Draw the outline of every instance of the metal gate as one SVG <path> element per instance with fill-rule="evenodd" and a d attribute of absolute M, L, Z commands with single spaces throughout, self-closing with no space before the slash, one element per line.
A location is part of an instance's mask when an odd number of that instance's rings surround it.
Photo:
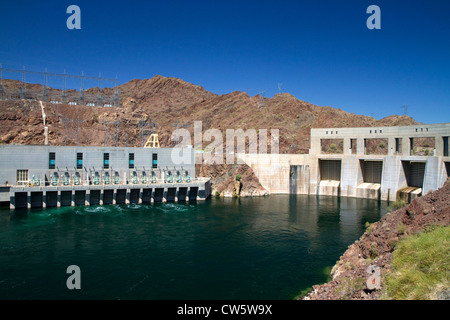
<path fill-rule="evenodd" d="M 320 172 L 320 180 L 333 180 L 340 181 L 341 173 L 341 160 L 319 160 Z"/>
<path fill-rule="evenodd" d="M 408 178 L 407 177 L 408 186 L 422 188 L 423 186 L 424 177 L 425 171 L 425 163 L 423 162 L 410 162 Z"/>
<path fill-rule="evenodd" d="M 381 184 L 382 172 L 382 161 L 363 161 L 363 178 L 364 182 L 369 183 L 374 183 Z"/>
<path fill-rule="evenodd" d="M 290 194 L 297 194 L 298 180 L 299 165 L 291 165 L 290 168 L 290 180 L 289 184 L 290 190 Z"/>

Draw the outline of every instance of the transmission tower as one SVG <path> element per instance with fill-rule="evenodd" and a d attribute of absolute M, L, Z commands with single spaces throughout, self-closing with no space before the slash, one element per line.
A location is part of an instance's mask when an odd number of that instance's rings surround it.
<path fill-rule="evenodd" d="M 104 146 L 108 146 L 107 145 L 110 139 L 111 140 L 113 141 L 115 147 L 118 147 L 119 126 L 119 124 L 122 122 L 118 121 L 109 121 L 105 120 L 104 122 L 105 130 L 104 142 Z"/>
<path fill-rule="evenodd" d="M 282 92 L 282 88 L 283 84 L 282 83 L 278 83 L 278 90 L 280 95 Z"/>
<path fill-rule="evenodd" d="M 259 98 L 260 102 L 259 100 L 259 106 L 257 107 L 261 109 L 265 107 L 265 96 L 264 98 L 265 91 L 263 91 L 259 93 L 260 97 Z"/>
<path fill-rule="evenodd" d="M 66 117 L 61 120 L 64 122 L 64 146 L 68 146 L 67 145 L 70 141 L 74 142 L 77 147 L 79 144 L 79 127 L 80 123 L 84 123 L 85 121 L 78 118 L 74 120 L 75 119 L 70 119 Z"/>
<path fill-rule="evenodd" d="M 404 105 L 401 107 L 403 110 L 403 115 L 407 116 L 405 115 L 407 115 L 408 105 Z"/>
<path fill-rule="evenodd" d="M 141 145 L 144 146 L 150 135 L 153 134 L 155 129 L 154 129 L 158 124 L 152 120 L 149 122 L 143 121 L 139 121 L 138 125 L 140 126 L 141 130 Z"/>

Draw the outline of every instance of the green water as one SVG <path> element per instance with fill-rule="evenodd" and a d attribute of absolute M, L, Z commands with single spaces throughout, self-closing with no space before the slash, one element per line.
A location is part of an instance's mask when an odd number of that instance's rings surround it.
<path fill-rule="evenodd" d="M 348 198 L 284 195 L 272 195 L 264 198 L 220 199 L 212 198 L 204 202 L 62 208 L 21 211 L 0 210 L 0 299 L 218 299 L 291 299 L 307 287 L 326 281 L 323 270 L 336 262 L 350 244 L 362 235 L 365 222 L 377 222 L 386 211 L 386 203 L 371 200 Z M 81 290 L 68 290 L 66 268 L 71 265 L 78 265 L 81 271 Z"/>

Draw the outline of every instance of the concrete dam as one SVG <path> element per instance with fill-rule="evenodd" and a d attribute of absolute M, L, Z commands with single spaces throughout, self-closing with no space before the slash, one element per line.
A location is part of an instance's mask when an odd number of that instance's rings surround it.
<path fill-rule="evenodd" d="M 341 196 L 395 201 L 399 197 L 403 197 L 405 201 L 410 202 L 416 197 L 438 189 L 444 184 L 450 174 L 450 161 L 448 143 L 450 132 L 450 123 L 439 124 L 392 127 L 342 128 L 329 128 L 311 129 L 311 147 L 308 154 L 238 154 L 238 158 L 252 168 L 262 184 L 270 193 Z M 375 144 L 383 150 L 385 154 L 369 154 L 370 147 Z M 417 147 L 416 142 L 426 141 L 425 147 Z M 323 146 L 330 142 L 328 149 Z"/>
<path fill-rule="evenodd" d="M 440 124 L 394 127 L 342 128 L 311 129 L 311 147 L 308 154 L 259 154 L 237 153 L 238 162 L 245 163 L 252 168 L 263 187 L 273 194 L 329 195 L 394 201 L 400 198 L 409 203 L 416 197 L 441 188 L 450 175 L 450 162 L 448 141 L 450 134 L 450 123 Z M 0 204 L 12 208 L 57 207 L 62 206 L 143 203 L 174 201 L 193 201 L 207 199 L 211 194 L 211 178 L 195 178 L 195 150 L 190 147 L 183 149 L 189 156 L 189 162 L 181 165 L 173 159 L 174 148 L 71 147 L 8 145 L 1 145 L 0 150 Z"/>

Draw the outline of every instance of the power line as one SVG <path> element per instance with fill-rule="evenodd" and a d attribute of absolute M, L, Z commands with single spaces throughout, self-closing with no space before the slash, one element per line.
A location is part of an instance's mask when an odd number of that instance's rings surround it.
<path fill-rule="evenodd" d="M 114 107 L 120 107 L 120 92 L 118 86 L 118 82 L 117 75 L 115 79 L 107 78 L 102 78 L 100 72 L 98 77 L 86 76 L 82 71 L 82 76 L 67 74 L 64 69 L 64 74 L 52 73 L 48 72 L 46 67 L 44 72 L 26 70 L 24 65 L 22 70 L 5 68 L 0 63 L 0 92 L 2 99 L 7 98 L 12 100 L 21 99 L 30 99 L 41 100 L 45 102 L 60 103 L 66 104 L 70 99 L 69 104 L 93 105 Z M 13 89 L 5 88 L 2 82 L 5 73 L 18 73 L 21 77 L 21 85 L 18 93 Z M 34 75 L 43 76 L 43 81 L 39 81 L 44 89 L 31 91 L 26 88 L 26 75 Z M 78 95 L 71 94 L 68 98 L 66 84 L 68 79 L 79 79 L 81 87 Z M 86 80 L 93 80 L 97 82 L 97 94 L 86 95 L 84 86 Z M 62 79 L 63 90 L 49 88 L 48 81 L 49 76 Z M 111 81 L 114 85 L 114 92 L 110 94 L 101 93 L 102 83 Z"/>

